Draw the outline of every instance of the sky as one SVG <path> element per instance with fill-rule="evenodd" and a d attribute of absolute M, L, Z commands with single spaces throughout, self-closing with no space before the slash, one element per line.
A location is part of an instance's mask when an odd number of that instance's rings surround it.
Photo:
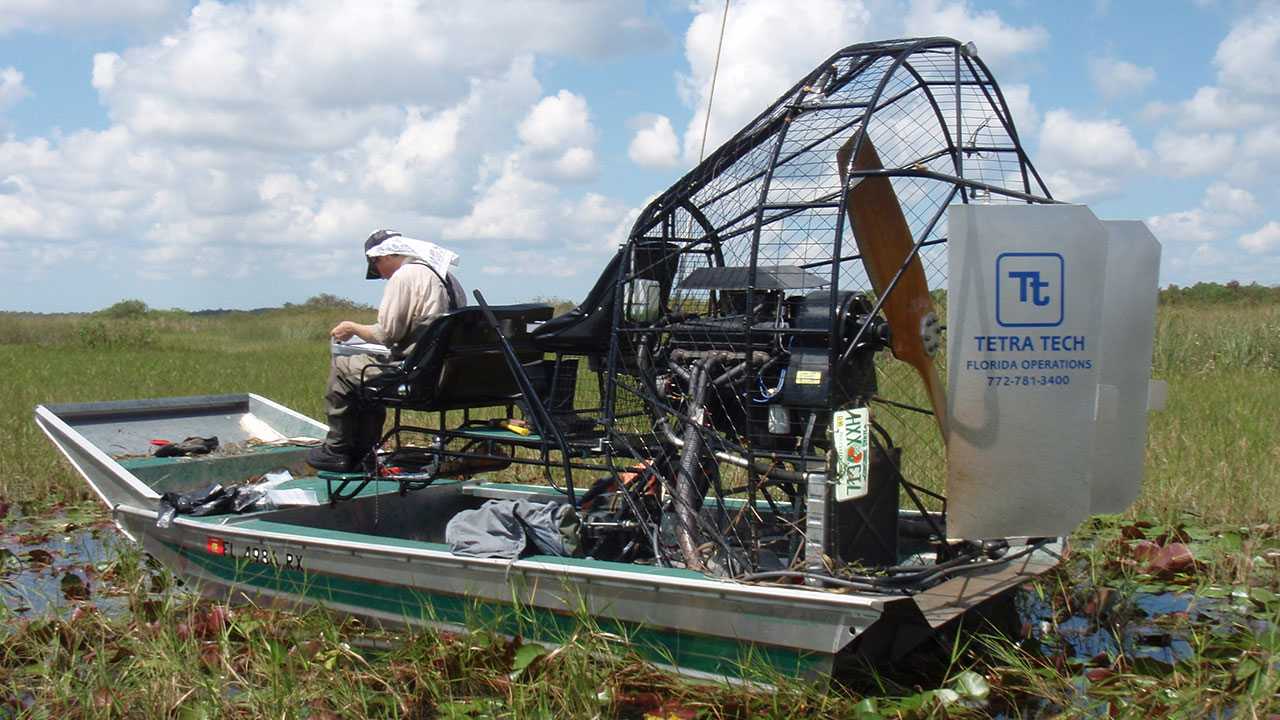
<path fill-rule="evenodd" d="M 300 302 L 324 292 L 376 306 L 382 283 L 364 280 L 363 239 L 380 227 L 440 243 L 461 255 L 458 277 L 496 303 L 582 298 L 642 208 L 825 58 L 850 43 L 942 34 L 974 43 L 1006 94 L 1030 157 L 1057 199 L 1086 204 L 1102 219 L 1143 219 L 1162 244 L 1161 284 L 1280 282 L 1280 0 L 1062 0 L 728 0 L 684 0 L 252 0 L 222 2 L 177 0 L 0 0 L 0 311 L 85 312 L 134 298 L 160 309 L 257 308 Z M 718 47 L 720 56 L 709 121 L 705 118 Z"/>

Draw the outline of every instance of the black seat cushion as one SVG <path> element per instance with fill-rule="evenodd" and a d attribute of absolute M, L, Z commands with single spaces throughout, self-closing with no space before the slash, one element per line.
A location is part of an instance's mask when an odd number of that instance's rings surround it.
<path fill-rule="evenodd" d="M 360 390 L 362 402 L 416 410 L 439 410 L 484 406 L 507 403 L 521 396 L 518 382 L 503 353 L 498 335 L 479 307 L 465 307 L 438 316 L 425 323 L 404 359 L 397 363 L 371 366 L 375 371 L 366 371 Z M 521 363 L 538 362 L 543 352 L 529 344 L 528 324 L 549 320 L 554 308 L 542 303 L 491 307 L 499 324 Z"/>

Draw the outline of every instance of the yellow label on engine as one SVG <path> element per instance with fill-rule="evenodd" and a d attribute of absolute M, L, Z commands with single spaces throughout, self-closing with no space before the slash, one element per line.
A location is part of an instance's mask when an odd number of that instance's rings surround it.
<path fill-rule="evenodd" d="M 795 384 L 800 385 L 817 385 L 821 384 L 822 378 L 822 372 L 811 370 L 801 370 L 796 372 L 795 377 Z"/>

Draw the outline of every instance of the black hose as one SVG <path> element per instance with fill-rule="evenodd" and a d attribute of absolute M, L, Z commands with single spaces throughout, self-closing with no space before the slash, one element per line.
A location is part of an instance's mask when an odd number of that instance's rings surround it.
<path fill-rule="evenodd" d="M 887 569 L 901 574 L 894 576 L 854 576 L 850 578 L 836 577 L 808 571 L 782 570 L 752 573 L 736 579 L 743 582 L 752 582 L 785 578 L 818 581 L 841 587 L 862 590 L 911 594 L 935 582 L 960 572 L 1002 565 L 1030 554 L 1048 544 L 1048 539 L 1043 539 L 1000 557 L 980 561 L 977 553 L 959 557 L 931 566 L 919 566 L 912 572 L 906 572 L 909 567 L 899 566 Z"/>
<path fill-rule="evenodd" d="M 677 541 L 688 568 L 701 572 L 705 568 L 697 552 L 696 517 L 705 490 L 697 481 L 701 475 L 702 461 L 702 433 L 699 425 L 703 414 L 710 367 L 721 360 L 718 355 L 712 354 L 704 358 L 694 366 L 691 375 L 689 418 L 683 437 L 683 450 L 677 471 L 675 500 L 678 523 L 676 529 Z"/>

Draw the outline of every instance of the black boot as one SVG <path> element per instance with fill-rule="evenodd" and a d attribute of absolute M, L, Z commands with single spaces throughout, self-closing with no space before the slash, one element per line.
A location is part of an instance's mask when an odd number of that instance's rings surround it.
<path fill-rule="evenodd" d="M 354 440 L 357 434 L 357 423 L 353 413 L 349 411 L 340 414 L 329 416 L 329 430 L 322 446 L 311 450 L 306 457 L 307 464 L 318 470 L 345 473 L 354 471 L 358 464 L 354 449 Z"/>
<path fill-rule="evenodd" d="M 333 450 L 327 443 L 311 450 L 306 457 L 306 463 L 316 470 L 344 473 L 352 472 L 358 466 L 358 462 L 349 453 Z"/>
<path fill-rule="evenodd" d="M 356 465 L 372 467 L 374 464 L 372 456 L 382 438 L 383 428 L 385 422 L 386 410 L 380 406 L 373 408 L 362 408 L 358 416 L 358 421 L 355 429 L 352 454 Z"/>

